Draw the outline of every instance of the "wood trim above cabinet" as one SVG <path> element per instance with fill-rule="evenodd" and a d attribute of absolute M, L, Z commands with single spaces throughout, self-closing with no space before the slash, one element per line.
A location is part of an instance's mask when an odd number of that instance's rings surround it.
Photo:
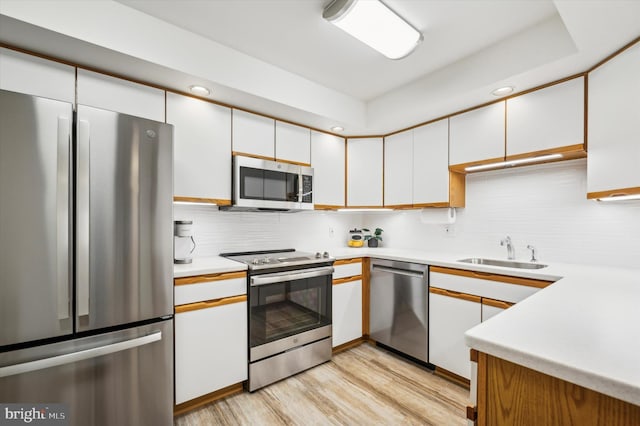
<path fill-rule="evenodd" d="M 176 306 L 175 311 L 176 314 L 183 313 L 191 311 L 204 309 L 217 307 L 229 304 L 239 303 L 247 301 L 247 295 L 239 295 L 210 301 L 202 302 L 197 302 L 189 304 Z"/>
<path fill-rule="evenodd" d="M 246 278 L 247 273 L 244 271 L 240 271 L 236 272 L 231 272 L 208 274 L 195 276 L 176 278 L 174 280 L 174 285 L 182 285 L 204 283 L 223 280 L 241 278 Z"/>
<path fill-rule="evenodd" d="M 544 288 L 554 283 L 554 281 L 541 280 L 504 275 L 497 274 L 450 268 L 435 266 L 430 266 L 430 272 L 434 272 L 465 277 L 489 280 L 510 284 L 520 285 L 538 288 Z"/>
<path fill-rule="evenodd" d="M 291 164 L 296 165 L 308 167 L 312 167 L 310 163 L 298 162 L 295 161 L 278 158 L 276 156 L 275 161 L 277 161 L 283 163 Z"/>
<path fill-rule="evenodd" d="M 613 189 L 611 190 L 587 193 L 587 199 L 593 199 L 611 197 L 630 195 L 636 195 L 640 194 L 640 187 L 631 187 L 629 188 Z"/>
<path fill-rule="evenodd" d="M 237 151 L 232 151 L 232 156 L 241 156 L 259 159 L 271 161 L 276 161 L 275 157 L 271 157 L 254 154 L 241 152 Z"/>
<path fill-rule="evenodd" d="M 482 297 L 482 299 L 481 304 L 486 305 L 502 309 L 507 309 L 514 305 L 516 303 L 506 302 L 489 298 Z"/>
<path fill-rule="evenodd" d="M 455 292 L 456 291 L 447 290 L 435 287 L 430 287 L 428 292 L 444 296 L 449 297 L 465 300 L 477 303 L 481 303 L 481 297 L 465 293 Z"/>
<path fill-rule="evenodd" d="M 192 197 L 174 196 L 173 199 L 174 202 L 202 203 L 209 203 L 213 205 L 224 206 L 228 206 L 232 204 L 231 200 L 223 199 L 202 198 L 200 197 Z"/>
<path fill-rule="evenodd" d="M 337 260 L 334 262 L 334 266 L 356 263 L 361 263 L 363 262 L 363 258 L 361 257 L 356 257 L 358 258 L 341 259 Z"/>
<path fill-rule="evenodd" d="M 333 279 L 332 284 L 334 285 L 338 285 L 350 282 L 359 281 L 363 280 L 361 275 L 356 275 L 358 276 L 353 276 L 342 278 L 337 279 Z"/>
<path fill-rule="evenodd" d="M 523 165 L 541 164 L 580 158 L 585 158 L 587 154 L 584 143 L 572 145 L 543 150 L 507 156 L 506 161 L 516 160 L 520 159 L 529 158 L 552 154 L 562 154 L 562 158 L 541 161 L 533 163 L 527 163 Z"/>

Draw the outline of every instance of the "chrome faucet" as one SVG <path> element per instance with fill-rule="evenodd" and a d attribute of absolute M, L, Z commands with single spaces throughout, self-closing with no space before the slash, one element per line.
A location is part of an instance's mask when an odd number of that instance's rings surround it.
<path fill-rule="evenodd" d="M 537 260 L 536 255 L 537 251 L 535 247 L 531 245 L 527 245 L 527 249 L 531 250 L 531 257 L 530 262 L 537 262 Z"/>
<path fill-rule="evenodd" d="M 508 254 L 507 256 L 509 260 L 514 260 L 515 258 L 515 250 L 512 243 L 510 236 L 507 236 L 506 238 L 500 241 L 500 245 L 502 246 L 506 245 Z"/>

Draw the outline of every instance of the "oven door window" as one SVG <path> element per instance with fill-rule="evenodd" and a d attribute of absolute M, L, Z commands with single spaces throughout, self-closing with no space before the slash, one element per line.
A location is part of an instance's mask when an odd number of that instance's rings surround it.
<path fill-rule="evenodd" d="M 250 287 L 250 346 L 254 347 L 299 333 L 331 324 L 331 275 L 272 284 Z"/>
<path fill-rule="evenodd" d="M 245 199 L 280 201 L 287 201 L 298 202 L 298 174 L 260 169 L 247 167 L 240 167 L 240 198 Z"/>

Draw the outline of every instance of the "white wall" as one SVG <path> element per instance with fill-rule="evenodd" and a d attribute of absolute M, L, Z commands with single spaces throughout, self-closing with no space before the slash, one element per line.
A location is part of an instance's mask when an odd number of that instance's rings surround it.
<path fill-rule="evenodd" d="M 468 256 L 506 258 L 506 248 L 499 245 L 499 241 L 507 235 L 511 236 L 516 248 L 516 258 L 523 260 L 529 260 L 528 243 L 538 248 L 539 262 L 559 262 L 631 267 L 640 267 L 640 202 L 602 203 L 586 200 L 586 159 L 481 173 L 467 176 L 466 195 L 466 208 L 457 210 L 457 221 L 446 233 L 444 225 L 428 225 L 420 223 L 420 211 L 410 211 L 368 215 L 363 220 L 367 228 L 383 227 L 384 247 L 411 248 Z"/>
<path fill-rule="evenodd" d="M 174 219 L 179 220 L 193 220 L 194 237 L 196 246 L 193 257 L 214 256 L 224 252 L 271 249 L 294 248 L 300 250 L 316 250 L 320 248 L 345 246 L 348 236 L 348 230 L 361 226 L 363 219 L 361 214 L 343 214 L 335 212 L 261 213 L 229 212 L 218 211 L 216 207 L 174 204 Z"/>

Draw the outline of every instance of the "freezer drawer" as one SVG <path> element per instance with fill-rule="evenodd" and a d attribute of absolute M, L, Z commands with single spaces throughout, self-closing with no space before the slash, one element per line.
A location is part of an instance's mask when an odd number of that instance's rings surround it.
<path fill-rule="evenodd" d="M 173 320 L 168 320 L 135 328 L 43 346 L 0 354 L 0 400 L 4 403 L 62 403 L 68 406 L 67 416 L 70 425 L 171 425 L 173 416 Z"/>

